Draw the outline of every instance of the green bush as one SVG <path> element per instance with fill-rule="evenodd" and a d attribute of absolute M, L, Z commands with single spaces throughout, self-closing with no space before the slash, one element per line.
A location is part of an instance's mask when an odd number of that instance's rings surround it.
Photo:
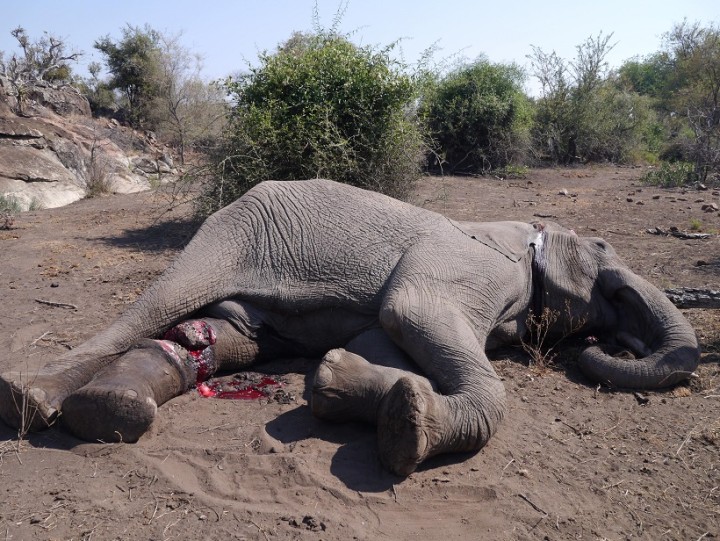
<path fill-rule="evenodd" d="M 521 69 L 514 65 L 491 64 L 484 59 L 456 69 L 429 87 L 423 98 L 421 110 L 443 162 L 451 172 L 480 173 L 505 166 L 512 163 L 523 163 L 528 149 L 530 124 L 532 119 L 530 104 L 522 89 L 524 75 Z"/>
<path fill-rule="evenodd" d="M 23 210 L 21 205 L 17 199 L 12 196 L 0 195 L 0 213 L 19 213 Z"/>
<path fill-rule="evenodd" d="M 536 101 L 536 120 L 533 130 L 534 144 L 538 157 L 560 163 L 599 161 L 626 162 L 639 158 L 652 147 L 657 152 L 660 126 L 652 108 L 653 102 L 651 96 L 642 96 L 633 90 L 629 74 L 618 76 L 610 72 L 606 57 L 615 45 L 609 44 L 612 35 L 591 37 L 577 47 L 577 57 L 572 61 L 561 58 L 555 52 L 547 53 L 533 46 L 533 54 L 529 56 L 534 74 L 542 85 L 541 95 Z"/>
<path fill-rule="evenodd" d="M 592 95 L 588 96 L 586 105 L 577 109 L 582 112 L 577 127 L 578 154 L 586 161 L 600 162 L 607 161 L 614 163 L 626 163 L 635 161 L 643 151 L 657 149 L 657 141 L 653 139 L 658 126 L 655 115 L 651 107 L 651 101 L 648 97 L 620 89 L 613 81 L 606 81 Z"/>
<path fill-rule="evenodd" d="M 647 184 L 666 188 L 683 186 L 698 180 L 698 178 L 694 171 L 694 167 L 692 163 L 684 162 L 661 162 L 660 166 L 651 170 L 643 176 L 643 182 Z"/>
<path fill-rule="evenodd" d="M 199 212 L 204 215 L 230 203 L 255 184 L 266 179 L 284 180 L 327 178 L 402 198 L 406 196 L 414 180 L 418 177 L 423 154 L 423 139 L 412 107 L 416 92 L 413 81 L 389 55 L 389 51 L 355 46 L 344 37 L 333 33 L 320 32 L 312 35 L 296 34 L 274 54 L 261 54 L 258 66 L 238 78 L 226 82 L 225 86 L 232 101 L 231 115 L 220 146 L 211 158 L 213 173 L 199 202 Z"/>

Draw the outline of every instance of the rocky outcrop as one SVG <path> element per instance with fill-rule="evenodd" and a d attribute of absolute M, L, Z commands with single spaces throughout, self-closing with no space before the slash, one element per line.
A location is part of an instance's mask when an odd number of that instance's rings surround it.
<path fill-rule="evenodd" d="M 0 195 L 13 198 L 25 209 L 40 206 L 48 208 L 65 205 L 82 198 L 101 182 L 112 192 L 127 193 L 145 190 L 158 183 L 174 180 L 176 171 L 167 150 L 157 143 L 152 134 L 141 134 L 112 120 L 91 118 L 88 101 L 71 87 L 56 88 L 46 84 L 34 86 L 28 93 L 22 108 L 22 115 L 17 114 L 17 103 L 6 80 L 0 82 Z"/>

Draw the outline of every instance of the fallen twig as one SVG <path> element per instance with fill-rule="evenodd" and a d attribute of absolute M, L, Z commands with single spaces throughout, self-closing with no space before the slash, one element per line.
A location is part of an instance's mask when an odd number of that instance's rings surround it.
<path fill-rule="evenodd" d="M 262 533 L 267 541 L 269 541 L 269 538 L 266 531 L 255 522 L 252 520 L 250 520 L 250 523 L 258 529 L 260 533 Z"/>
<path fill-rule="evenodd" d="M 608 490 L 608 489 L 616 487 L 625 482 L 624 478 L 623 480 L 618 481 L 618 482 L 603 486 L 602 489 L 603 490 Z"/>
<path fill-rule="evenodd" d="M 35 299 L 35 302 L 55 307 L 69 308 L 71 309 L 78 310 L 78 307 L 74 304 L 58 302 L 40 299 Z"/>
<path fill-rule="evenodd" d="M 37 342 L 41 340 L 48 335 L 53 333 L 51 331 L 47 331 L 31 342 L 32 343 L 30 344 L 34 346 Z"/>
<path fill-rule="evenodd" d="M 528 503 L 530 505 L 537 511 L 545 515 L 545 516 L 549 516 L 549 514 L 530 500 L 529 498 L 522 494 L 518 494 L 518 496 Z"/>
<path fill-rule="evenodd" d="M 657 227 L 647 229 L 648 233 L 656 235 L 671 236 L 682 239 L 686 240 L 707 239 L 713 236 L 708 233 L 690 233 L 679 231 L 676 227 L 672 227 L 668 230 L 664 230 Z"/>
<path fill-rule="evenodd" d="M 695 288 L 672 288 L 664 290 L 666 295 L 678 308 L 707 308 L 716 309 L 720 308 L 720 290 L 716 290 Z"/>

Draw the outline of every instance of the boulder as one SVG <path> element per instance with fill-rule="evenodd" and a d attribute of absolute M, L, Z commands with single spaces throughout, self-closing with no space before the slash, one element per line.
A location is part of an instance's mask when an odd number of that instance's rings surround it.
<path fill-rule="evenodd" d="M 45 83 L 38 83 L 33 86 L 28 94 L 28 99 L 33 107 L 44 107 L 51 110 L 58 115 L 65 116 L 77 115 L 91 117 L 91 111 L 89 101 L 76 88 L 69 86 L 64 86 L 57 88 Z"/>
<path fill-rule="evenodd" d="M 149 158 L 145 156 L 139 156 L 131 159 L 131 163 L 134 170 L 146 174 L 158 174 L 158 165 L 156 161 Z"/>
<path fill-rule="evenodd" d="M 129 193 L 150 189 L 149 175 L 161 175 L 165 181 L 173 180 L 175 172 L 171 158 L 148 134 L 141 134 L 114 121 L 92 118 L 85 98 L 72 88 L 57 88 L 44 84 L 36 85 L 29 94 L 29 102 L 20 117 L 14 113 L 13 98 L 8 91 L 8 82 L 0 80 L 0 195 L 12 197 L 25 209 L 31 206 L 55 207 L 65 205 L 84 197 L 90 185 L 102 179 L 112 192 Z"/>

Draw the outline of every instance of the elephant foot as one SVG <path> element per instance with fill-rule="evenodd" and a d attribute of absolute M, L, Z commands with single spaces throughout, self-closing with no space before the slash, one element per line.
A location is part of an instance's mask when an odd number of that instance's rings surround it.
<path fill-rule="evenodd" d="M 66 398 L 62 405 L 62 421 L 74 435 L 87 441 L 120 442 L 135 442 L 146 432 L 154 420 L 158 407 L 172 398 L 181 394 L 196 383 L 196 370 L 185 349 L 175 343 L 167 341 L 143 340 L 138 345 L 97 374 L 93 380 Z"/>
<path fill-rule="evenodd" d="M 337 421 L 359 420 L 375 423 L 377 416 L 377 410 L 380 400 L 391 386 L 394 381 L 386 383 L 370 363 L 360 356 L 341 349 L 335 349 L 326 354 L 317 369 L 313 383 L 311 398 L 311 409 L 315 416 L 326 420 Z"/>
<path fill-rule="evenodd" d="M 11 427 L 18 429 L 20 433 L 45 429 L 54 424 L 59 416 L 61 405 L 67 396 L 84 385 L 97 373 L 114 360 L 114 355 L 98 355 L 94 353 L 83 353 L 75 350 L 34 372 L 11 371 L 0 375 L 0 418 Z"/>
<path fill-rule="evenodd" d="M 397 381 L 381 404 L 378 419 L 378 442 L 380 459 L 384 466 L 397 475 L 406 476 L 414 472 L 420 463 L 430 456 L 434 454 L 442 427 L 442 420 L 438 414 L 437 396 L 428 382 L 419 378 L 403 377 Z"/>
<path fill-rule="evenodd" d="M 50 376 L 38 375 L 32 375 L 16 372 L 11 372 L 0 375 L 0 418 L 8 425 L 22 432 L 42 430 L 49 427 L 56 421 L 62 401 L 75 387 L 55 374 Z"/>
<path fill-rule="evenodd" d="M 54 381 L 43 381 L 44 378 L 29 378 L 24 374 L 10 372 L 0 376 L 0 418 L 12 427 L 22 432 L 43 430 L 53 424 L 57 418 L 59 406 L 65 394 L 57 389 Z"/>

